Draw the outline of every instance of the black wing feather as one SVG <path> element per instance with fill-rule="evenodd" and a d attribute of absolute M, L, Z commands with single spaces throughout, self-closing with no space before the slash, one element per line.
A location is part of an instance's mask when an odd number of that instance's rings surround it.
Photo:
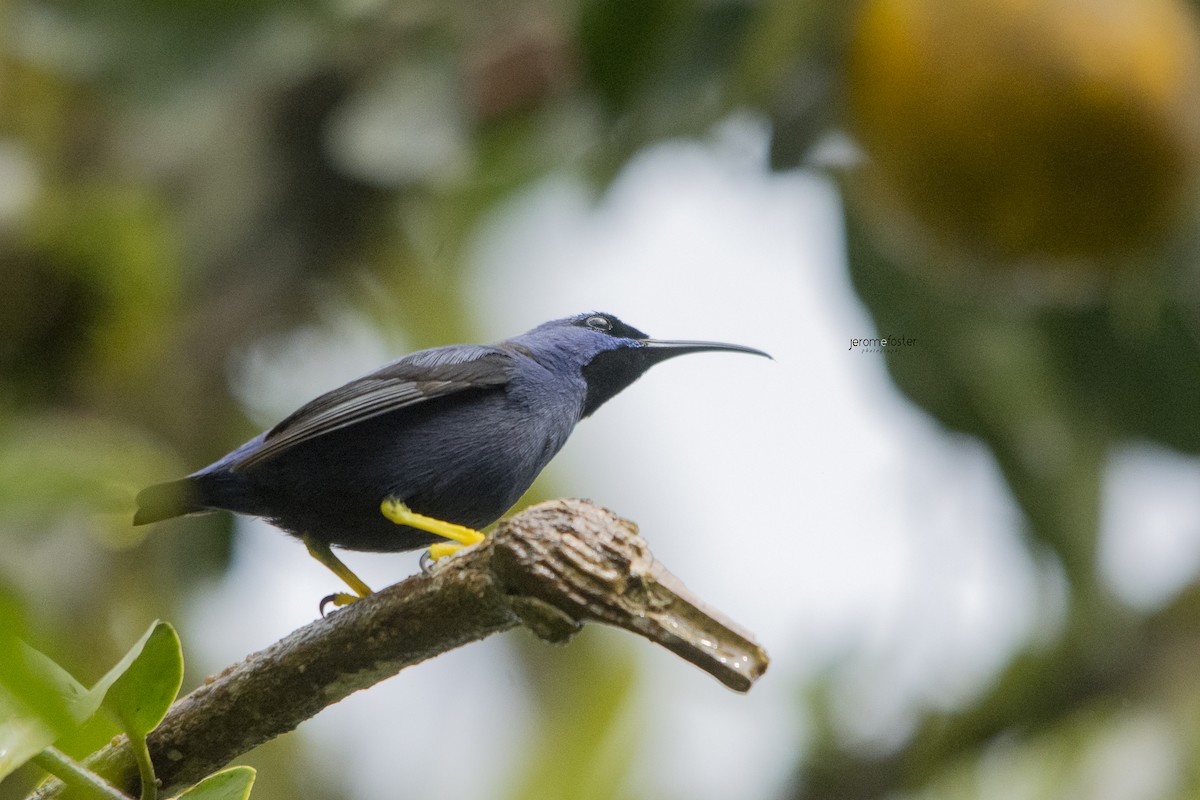
<path fill-rule="evenodd" d="M 261 445 L 230 466 L 233 471 L 243 470 L 270 459 L 301 443 L 396 410 L 466 390 L 505 385 L 511 378 L 515 364 L 512 353 L 493 347 L 457 345 L 414 353 L 310 401 L 267 432 Z"/>

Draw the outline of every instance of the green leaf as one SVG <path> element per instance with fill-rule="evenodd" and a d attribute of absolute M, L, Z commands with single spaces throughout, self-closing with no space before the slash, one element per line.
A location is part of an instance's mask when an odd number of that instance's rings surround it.
<path fill-rule="evenodd" d="M 159 621 L 155 623 L 113 669 L 92 688 L 91 694 L 101 697 L 104 707 L 115 716 L 128 734 L 144 737 L 162 721 L 179 691 L 183 674 L 183 659 L 180 641 L 173 627 L 168 623 Z"/>
<path fill-rule="evenodd" d="M 250 766 L 236 766 L 210 775 L 178 797 L 177 800 L 247 800 L 257 772 Z"/>
<path fill-rule="evenodd" d="M 13 640 L 0 650 L 0 685 L 6 689 L 23 705 L 61 733 L 74 728 L 93 714 L 100 704 L 90 699 L 88 691 L 65 670 L 49 657 L 19 640 Z"/>
<path fill-rule="evenodd" d="M 180 642 L 172 626 L 157 621 L 111 670 L 89 690 L 50 658 L 21 641 L 6 628 L 0 628 L 0 780 L 64 735 L 75 730 L 93 716 L 102 704 L 116 717 L 132 738 L 141 740 L 160 723 L 177 694 L 182 681 L 183 664 Z"/>
<path fill-rule="evenodd" d="M 0 755 L 0 780 L 57 740 L 61 736 L 81 724 L 97 710 L 98 701 L 94 702 L 85 688 L 53 660 L 13 636 L 0 634 Z"/>
<path fill-rule="evenodd" d="M 5 689 L 0 688 L 0 781 L 41 751 L 52 744 L 59 735 L 42 718 L 31 712 Z"/>

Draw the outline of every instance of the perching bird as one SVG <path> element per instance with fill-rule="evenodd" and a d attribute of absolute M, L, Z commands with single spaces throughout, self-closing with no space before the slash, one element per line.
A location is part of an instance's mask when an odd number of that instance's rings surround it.
<path fill-rule="evenodd" d="M 350 585 L 357 596 L 338 594 L 325 599 L 341 605 L 372 592 L 330 551 L 331 546 L 360 551 L 403 551 L 428 547 L 435 558 L 483 539 L 476 529 L 498 520 L 519 498 L 565 442 L 575 426 L 654 365 L 672 356 L 705 351 L 728 351 L 767 356 L 754 348 L 719 343 L 655 340 L 606 313 L 590 313 L 545 323 L 522 335 L 491 345 L 452 345 L 415 352 L 313 400 L 276 425 L 210 465 L 182 479 L 152 486 L 139 493 L 133 524 L 141 525 L 196 512 L 222 510 L 262 517 L 305 542 L 311 554 Z"/>

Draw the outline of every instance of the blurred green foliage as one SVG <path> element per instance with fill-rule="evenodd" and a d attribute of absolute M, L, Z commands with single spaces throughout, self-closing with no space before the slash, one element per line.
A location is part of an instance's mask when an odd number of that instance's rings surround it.
<path fill-rule="evenodd" d="M 464 249 L 477 222 L 510 193 L 553 171 L 570 170 L 604 184 L 640 149 L 669 137 L 701 135 L 730 113 L 748 111 L 771 121 L 774 169 L 806 167 L 814 144 L 835 127 L 856 136 L 866 160 L 836 169 L 845 189 L 849 278 L 881 331 L 920 338 L 920 357 L 887 360 L 897 387 L 941 424 L 987 443 L 1026 515 L 1029 549 L 1061 566 L 1070 586 L 1069 619 L 1057 642 L 1018 654 L 994 687 L 967 708 L 929 712 L 912 737 L 890 753 L 861 752 L 822 729 L 810 754 L 796 753 L 794 797 L 981 796 L 971 776 L 1039 765 L 1044 797 L 1061 796 L 1053 765 L 1080 761 L 1105 734 L 1164 709 L 1167 736 L 1194 745 L 1196 699 L 1180 657 L 1200 649 L 1194 587 L 1157 612 L 1123 609 L 1096 575 L 1102 470 L 1114 444 L 1143 437 L 1187 453 L 1200 452 L 1192 410 L 1200 387 L 1200 288 L 1195 267 L 1196 35 L 1189 8 L 1169 1 L 1108 3 L 1148 45 L 1122 50 L 1122 80 L 1096 80 L 1119 37 L 1085 0 L 817 3 L 656 0 L 466 3 L 305 0 L 8 0 L 0 5 L 0 528 L 0 599 L 37 642 L 77 674 L 98 674 L 153 617 L 173 615 L 200 577 L 225 567 L 227 520 L 187 521 L 205 536 L 152 536 L 131 559 L 119 554 L 140 540 L 126 523 L 136 488 L 219 456 L 256 431 L 230 389 L 230 361 L 267 337 L 313 323 L 330 297 L 356 307 L 386 335 L 402 333 L 418 346 L 477 338 L 463 315 Z M 526 659 L 544 726 L 512 796 L 545 797 L 587 780 L 597 798 L 618 793 L 635 673 L 623 654 L 590 642 Z M 301 745 L 276 743 L 250 758 L 273 764 L 255 797 L 295 797 L 299 786 L 338 784 L 306 775 Z M 961 41 L 930 39 L 914 52 L 905 32 L 940 29 L 937 14 L 979 9 L 972 70 L 956 68 Z M 391 120 L 419 126 L 378 146 L 366 132 Z M 1177 53 L 1170 92 L 1153 85 L 1160 53 Z M 19 797 L 37 777 L 29 770 L 5 782 L 0 798 Z M 1096 209 L 1107 226 L 1137 220 L 1131 235 L 1095 236 Z M 1129 153 L 1169 154 L 1169 168 L 1144 171 Z M 1200 791 L 1199 762 L 1189 755 L 1186 792 Z M 1153 220 L 1129 203 L 1155 196 Z M 1113 115 L 1086 116 L 1099 96 Z M 1003 54 L 1024 54 L 1018 71 Z"/>
<path fill-rule="evenodd" d="M 128 737 L 142 780 L 142 800 L 152 800 L 157 796 L 156 781 L 146 744 L 146 735 L 160 724 L 177 695 L 183 677 L 183 657 L 179 638 L 171 625 L 156 621 L 110 670 L 88 690 L 50 657 L 22 642 L 6 620 L 0 626 L 0 726 L 0 781 L 30 760 L 62 780 L 68 785 L 67 796 L 92 797 L 126 796 L 106 782 L 124 782 L 119 766 L 102 776 L 91 771 L 78 759 L 97 747 L 89 747 L 74 757 L 52 746 L 81 731 L 102 707 Z M 238 767 L 209 776 L 184 793 L 195 800 L 218 800 L 247 797 L 255 775 L 249 767 Z"/>

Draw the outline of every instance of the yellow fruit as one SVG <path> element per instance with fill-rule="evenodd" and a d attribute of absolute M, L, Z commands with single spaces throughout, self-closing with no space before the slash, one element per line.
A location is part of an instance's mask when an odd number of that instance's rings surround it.
<path fill-rule="evenodd" d="M 847 71 L 847 108 L 851 129 L 871 160 L 867 170 L 875 210 L 891 216 L 888 222 L 945 249 L 997 264 L 1111 259 L 1152 246 L 1177 226 L 1194 199 L 1200 143 L 1200 37 L 1190 9 L 1174 0 L 865 0 L 853 24 Z"/>

